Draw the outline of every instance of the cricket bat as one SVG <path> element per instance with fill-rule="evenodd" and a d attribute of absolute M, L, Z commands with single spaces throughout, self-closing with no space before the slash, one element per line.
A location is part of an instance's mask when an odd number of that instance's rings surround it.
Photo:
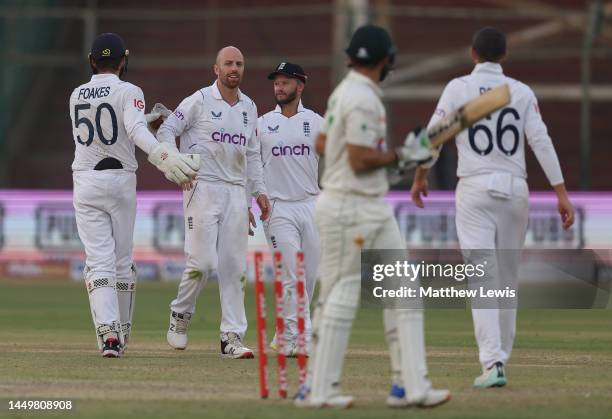
<path fill-rule="evenodd" d="M 442 119 L 428 130 L 428 135 L 433 149 L 450 140 L 463 130 L 471 126 L 478 121 L 490 114 L 502 108 L 510 102 L 510 93 L 508 85 L 505 84 L 492 89 L 468 102 Z"/>

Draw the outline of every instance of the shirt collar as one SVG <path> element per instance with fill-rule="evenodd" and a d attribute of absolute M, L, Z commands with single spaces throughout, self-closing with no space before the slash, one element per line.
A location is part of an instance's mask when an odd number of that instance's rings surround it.
<path fill-rule="evenodd" d="M 305 109 L 300 99 L 297 110 L 297 113 L 303 112 Z M 282 110 L 279 104 L 278 106 L 278 103 L 274 110 L 275 113 L 282 113 Z"/>
<path fill-rule="evenodd" d="M 369 78 L 353 70 L 350 70 L 346 78 L 362 83 L 367 84 L 379 97 L 383 97 L 383 92 L 381 88 L 374 82 Z"/>
<path fill-rule="evenodd" d="M 214 98 L 219 100 L 223 100 L 223 98 L 221 94 L 217 85 L 217 83 L 218 79 L 216 79 L 211 86 L 212 94 Z M 242 94 L 239 88 L 238 90 L 238 102 L 242 101 Z"/>
<path fill-rule="evenodd" d="M 119 79 L 117 75 L 112 73 L 104 73 L 100 74 L 93 74 L 92 76 L 92 80 L 109 79 Z"/>
<path fill-rule="evenodd" d="M 499 63 L 489 62 L 480 63 L 476 64 L 472 72 L 472 74 L 478 73 L 482 74 L 483 73 L 499 75 L 503 75 L 503 71 L 502 67 Z"/>

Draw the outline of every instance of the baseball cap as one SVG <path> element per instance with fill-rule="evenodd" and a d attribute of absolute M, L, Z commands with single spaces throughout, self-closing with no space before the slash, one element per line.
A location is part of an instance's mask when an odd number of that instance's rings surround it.
<path fill-rule="evenodd" d="M 348 48 L 345 50 L 348 55 L 359 63 L 368 64 L 374 64 L 389 56 L 392 62 L 394 61 L 396 48 L 388 32 L 384 28 L 374 25 L 364 25 L 357 29 L 351 39 Z"/>
<path fill-rule="evenodd" d="M 90 55 L 97 61 L 107 59 L 117 59 L 129 54 L 129 50 L 126 50 L 124 41 L 120 36 L 114 33 L 103 33 L 95 39 L 92 45 Z"/>
<path fill-rule="evenodd" d="M 276 75 L 280 74 L 285 75 L 289 77 L 298 79 L 305 83 L 307 79 L 307 76 L 301 66 L 292 63 L 286 62 L 281 62 L 276 68 L 275 70 L 268 75 L 268 80 L 273 80 Z"/>

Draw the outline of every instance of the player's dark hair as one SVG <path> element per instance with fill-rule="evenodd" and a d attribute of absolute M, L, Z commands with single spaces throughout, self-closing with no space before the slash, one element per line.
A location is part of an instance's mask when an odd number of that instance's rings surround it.
<path fill-rule="evenodd" d="M 472 40 L 472 47 L 480 59 L 486 62 L 497 62 L 506 55 L 506 38 L 505 34 L 493 27 L 484 27 L 475 33 Z"/>
<path fill-rule="evenodd" d="M 92 61 L 99 72 L 102 71 L 109 71 L 109 70 L 114 72 L 118 71 L 123 57 L 118 58 L 108 58 L 101 60 L 96 61 L 92 57 Z"/>
<path fill-rule="evenodd" d="M 368 68 L 372 68 L 376 67 L 379 63 L 385 59 L 387 57 L 384 57 L 379 60 L 372 62 L 363 62 L 354 58 L 355 57 L 349 57 L 349 62 L 348 67 L 351 68 L 359 67 Z"/>

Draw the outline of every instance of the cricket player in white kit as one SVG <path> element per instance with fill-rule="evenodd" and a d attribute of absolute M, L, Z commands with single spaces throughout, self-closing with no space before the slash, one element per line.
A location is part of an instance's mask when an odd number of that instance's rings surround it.
<path fill-rule="evenodd" d="M 456 226 L 461 249 L 465 251 L 477 249 L 504 249 L 494 253 L 496 260 L 487 260 L 495 284 L 517 284 L 520 252 L 524 244 L 528 220 L 528 190 L 525 160 L 525 142 L 529 144 L 558 197 L 558 207 L 565 229 L 573 224 L 574 213 L 566 191 L 557 155 L 540 113 L 536 97 L 528 86 L 504 75 L 500 62 L 506 55 L 506 42 L 504 34 L 493 28 L 483 28 L 474 35 L 471 53 L 476 66 L 471 74 L 452 80 L 445 88 L 430 122 L 430 126 L 465 103 L 490 89 L 503 84 L 509 84 L 511 95 L 510 104 L 456 136 L 458 159 L 456 199 Z M 473 308 L 472 312 L 482 374 L 475 379 L 474 386 L 482 388 L 504 386 L 507 382 L 504 367 L 511 354 L 516 328 L 516 308 Z M 427 173 L 434 161 L 418 167 L 412 187 L 412 198 L 417 206 L 423 207 L 421 195 L 427 195 Z"/>
<path fill-rule="evenodd" d="M 184 191 L 186 267 L 179 286 L 177 298 L 171 302 L 170 324 L 167 336 L 168 345 L 176 349 L 185 349 L 187 345 L 187 327 L 196 307 L 196 300 L 205 282 L 214 275 L 218 277 L 222 314 L 220 329 L 221 335 L 221 356 L 228 358 L 254 358 L 253 351 L 242 344 L 247 327 L 244 303 L 244 289 L 246 282 L 247 245 L 249 226 L 248 198 L 245 189 L 246 181 L 252 186 L 251 190 L 262 212 L 262 220 L 267 218 L 269 208 L 263 178 L 261 158 L 256 134 L 257 110 L 254 102 L 238 89 L 244 72 L 244 57 L 236 47 L 225 47 L 219 51 L 214 68 L 217 78 L 212 85 L 201 89 L 184 99 L 158 130 L 157 137 L 161 142 L 174 143 L 176 137 L 180 137 L 180 150 L 201 155 L 202 164 L 193 187 Z"/>
<path fill-rule="evenodd" d="M 287 356 L 297 356 L 296 253 L 302 250 L 304 254 L 306 299 L 305 310 L 305 328 L 306 342 L 310 343 L 311 329 L 310 312 L 309 307 L 315 284 L 319 260 L 319 236 L 314 220 L 315 200 L 319 193 L 318 178 L 318 166 L 319 158 L 314 146 L 314 141 L 321 125 L 322 117 L 302 105 L 301 98 L 307 79 L 305 72 L 299 65 L 282 61 L 268 77 L 274 84 L 274 93 L 277 104 L 276 108 L 260 117 L 258 123 L 258 129 L 265 182 L 271 204 L 270 216 L 263 226 L 271 252 L 281 251 L 283 259 L 283 301 L 285 324 L 285 345 Z M 272 349 L 276 350 L 276 335 L 271 344 Z"/>
<path fill-rule="evenodd" d="M 367 25 L 356 30 L 347 49 L 352 69 L 330 96 L 324 121 L 316 145 L 319 152 L 324 152 L 325 166 L 322 185 L 324 189 L 317 202 L 315 216 L 321 238 L 321 290 L 314 318 L 313 337 L 314 347 L 309 367 L 307 381 L 296 396 L 295 404 L 300 407 L 350 407 L 354 401 L 351 397 L 340 393 L 340 380 L 351 328 L 360 297 L 362 249 L 405 249 L 405 244 L 391 208 L 384 199 L 389 187 L 386 168 L 402 163 L 425 161 L 431 157 L 429 141 L 421 135 L 409 134 L 403 146 L 395 150 L 386 151 L 386 112 L 381 100 L 382 92 L 378 85 L 385 77 L 393 64 L 395 48 L 387 31 L 377 26 Z M 386 403 L 393 407 L 420 406 L 435 406 L 450 399 L 448 390 L 433 390 L 427 377 L 422 310 L 406 310 L 384 309 L 385 330 L 391 357 L 392 379 L 392 391 Z"/>
<path fill-rule="evenodd" d="M 199 167 L 199 156 L 180 155 L 176 147 L 159 143 L 148 130 L 144 114 L 145 103 L 142 89 L 120 79 L 127 66 L 128 53 L 121 38 L 117 34 L 105 33 L 94 39 L 89 60 L 94 74 L 89 82 L 76 88 L 70 96 L 69 107 L 75 144 L 75 157 L 72 165 L 74 188 L 74 205 L 79 236 L 85 248 L 86 258 L 85 279 L 99 347 L 104 357 L 118 357 L 125 349 L 131 332 L 136 283 L 136 272 L 132 257 L 134 223 L 136 212 L 136 172 L 135 145 L 148 154 L 150 162 L 157 166 L 169 179 L 180 185 L 194 178 Z"/>

